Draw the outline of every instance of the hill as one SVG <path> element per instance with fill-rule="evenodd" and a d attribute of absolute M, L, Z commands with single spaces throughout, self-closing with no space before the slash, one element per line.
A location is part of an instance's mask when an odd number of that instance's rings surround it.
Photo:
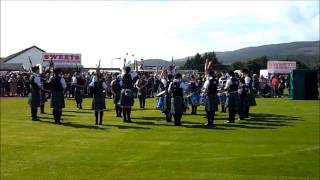
<path fill-rule="evenodd" d="M 289 43 L 273 44 L 254 47 L 248 47 L 232 51 L 216 52 L 218 58 L 221 63 L 226 64 L 231 64 L 238 61 L 245 62 L 262 56 L 266 56 L 270 59 L 285 59 L 287 58 L 300 61 L 311 67 L 319 65 L 319 58 L 320 52 L 319 54 L 320 42 L 318 41 L 305 41 L 303 42 L 293 42 Z M 174 60 L 175 64 L 179 66 L 183 65 L 190 56 L 183 58 Z"/>

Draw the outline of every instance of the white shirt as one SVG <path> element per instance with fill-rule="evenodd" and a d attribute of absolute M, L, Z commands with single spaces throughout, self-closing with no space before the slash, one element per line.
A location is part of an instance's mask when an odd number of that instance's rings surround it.
<path fill-rule="evenodd" d="M 105 89 L 107 89 L 108 86 L 107 85 L 104 81 L 102 84 L 102 87 Z M 92 81 L 89 85 L 90 87 L 94 87 L 94 83 L 96 82 Z"/>
<path fill-rule="evenodd" d="M 77 84 L 77 80 L 76 76 L 73 76 L 72 79 L 72 84 Z"/>
<path fill-rule="evenodd" d="M 249 86 L 251 79 L 249 76 L 245 76 L 245 83 L 248 87 Z"/>
<path fill-rule="evenodd" d="M 232 82 L 231 78 L 229 78 L 226 82 L 225 89 L 229 88 L 233 83 Z"/>
<path fill-rule="evenodd" d="M 213 80 L 213 77 L 209 76 L 205 82 L 203 86 L 203 88 L 207 90 L 209 86 L 209 82 L 212 78 Z"/>
<path fill-rule="evenodd" d="M 167 80 L 163 78 L 161 80 L 162 84 L 163 82 L 164 87 L 167 87 Z"/>

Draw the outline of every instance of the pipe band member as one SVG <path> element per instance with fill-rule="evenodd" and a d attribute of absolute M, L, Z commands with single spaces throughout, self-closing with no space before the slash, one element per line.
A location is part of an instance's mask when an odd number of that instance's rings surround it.
<path fill-rule="evenodd" d="M 81 76 L 80 72 L 76 72 L 75 78 L 72 79 L 72 84 L 74 87 L 74 96 L 76 101 L 77 107 L 77 108 L 82 109 L 82 103 L 84 94 L 84 90 L 86 82 L 82 75 Z"/>
<path fill-rule="evenodd" d="M 121 114 L 122 110 L 119 104 L 120 97 L 121 93 L 121 84 L 120 86 L 121 76 L 118 74 L 120 73 L 115 73 L 113 76 L 114 79 L 112 81 L 110 85 L 111 85 L 111 91 L 113 95 L 113 102 L 115 106 L 116 113 L 116 117 L 121 117 Z"/>
<path fill-rule="evenodd" d="M 53 113 L 55 124 L 61 124 L 62 109 L 65 107 L 64 95 L 64 91 L 66 88 L 66 83 L 64 78 L 60 76 L 61 70 L 60 68 L 56 68 L 55 70 L 54 68 L 54 76 L 51 77 L 49 81 L 50 82 L 51 96 L 51 108 L 53 109 Z"/>
<path fill-rule="evenodd" d="M 44 112 L 45 106 L 46 101 L 47 103 L 48 96 L 48 92 L 44 91 L 41 91 L 41 96 L 40 109 L 40 113 L 43 114 L 47 114 Z M 48 81 L 49 83 L 49 80 L 45 73 L 43 72 L 44 73 L 40 74 L 41 83 L 42 83 L 44 89 L 50 89 L 49 85 Z"/>
<path fill-rule="evenodd" d="M 178 72 L 175 76 L 175 79 L 170 83 L 169 87 L 168 92 L 171 93 L 172 98 L 171 99 L 171 114 L 173 114 L 175 122 L 174 121 L 175 126 L 180 126 L 181 124 L 181 120 L 182 116 L 185 111 L 185 106 L 183 92 L 185 90 L 188 88 L 186 84 L 181 81 L 182 77 L 183 76 L 179 73 Z"/>
<path fill-rule="evenodd" d="M 106 108 L 105 100 L 105 96 L 104 92 L 107 88 L 107 84 L 106 84 L 104 79 L 103 78 L 103 74 L 97 74 L 98 77 L 93 80 L 89 85 L 91 88 L 93 95 L 92 108 L 95 112 L 95 125 L 102 125 L 103 117 L 103 113 Z"/>
<path fill-rule="evenodd" d="M 34 121 L 39 121 L 39 119 L 37 115 L 37 108 L 40 107 L 41 99 L 41 91 L 43 88 L 43 87 L 39 74 L 39 67 L 37 66 L 32 67 L 32 69 L 33 73 L 30 78 L 30 87 L 31 91 L 29 100 L 29 104 L 31 109 L 31 114 L 33 122 Z"/>
<path fill-rule="evenodd" d="M 234 123 L 236 113 L 238 112 L 239 106 L 239 101 L 238 88 L 239 84 L 238 80 L 235 76 L 234 72 L 232 71 L 231 71 L 228 73 L 230 77 L 228 79 L 226 83 L 225 90 L 227 90 L 227 98 L 226 105 L 228 108 L 228 112 L 229 116 L 228 121 L 225 122 L 228 123 Z"/>
<path fill-rule="evenodd" d="M 240 99 L 239 110 L 239 118 L 240 120 L 244 120 L 245 116 L 246 109 L 249 105 L 249 88 L 246 84 L 244 79 L 242 77 L 240 80 L 240 87 L 238 91 Z"/>
<path fill-rule="evenodd" d="M 145 75 L 143 75 L 137 80 L 135 85 L 138 90 L 138 94 L 137 94 L 139 101 L 140 105 L 140 109 L 144 109 L 145 107 L 146 98 L 147 94 L 147 89 L 148 81 L 146 81 Z"/>
<path fill-rule="evenodd" d="M 164 101 L 163 112 L 164 112 L 166 116 L 166 120 L 167 122 L 171 122 L 172 121 L 171 106 L 171 93 L 168 92 L 169 86 L 173 81 L 173 76 L 172 74 L 168 74 L 166 80 L 165 78 L 161 79 L 161 81 L 164 85 L 165 90 L 166 92 L 164 96 Z"/>
<path fill-rule="evenodd" d="M 208 74 L 208 77 L 203 86 L 204 92 L 207 97 L 207 100 L 205 106 L 206 114 L 208 122 L 206 125 L 211 126 L 215 125 L 214 124 L 214 119 L 216 108 L 218 104 L 217 92 L 217 88 L 219 83 L 217 79 L 215 78 L 215 74 L 213 70 L 210 70 Z"/>
<path fill-rule="evenodd" d="M 120 98 L 120 106 L 122 107 L 123 113 L 123 121 L 126 122 L 131 122 L 131 107 L 132 107 L 134 103 L 133 90 L 133 77 L 131 76 L 135 76 L 134 73 L 130 73 L 131 69 L 128 65 L 124 68 L 124 72 L 121 83 L 120 84 L 122 87 Z"/>
<path fill-rule="evenodd" d="M 256 106 L 255 93 L 255 88 L 253 86 L 253 78 L 252 78 L 248 69 L 242 69 L 242 71 L 241 71 L 244 77 L 245 83 L 249 89 L 249 94 L 248 99 L 249 103 L 246 105 L 244 113 L 245 118 L 249 118 L 250 105 L 251 106 Z"/>
<path fill-rule="evenodd" d="M 195 75 L 191 75 L 190 86 L 189 85 L 190 89 L 190 93 L 191 92 L 189 97 L 189 101 L 191 105 L 192 109 L 191 115 L 196 115 L 197 113 L 197 107 L 199 106 L 200 102 L 200 95 L 199 90 L 200 90 L 199 86 L 200 87 L 198 82 L 197 81 L 197 77 L 196 79 Z"/>

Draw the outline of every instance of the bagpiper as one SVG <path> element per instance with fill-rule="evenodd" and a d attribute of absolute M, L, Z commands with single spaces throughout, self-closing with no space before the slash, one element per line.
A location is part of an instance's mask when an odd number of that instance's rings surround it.
<path fill-rule="evenodd" d="M 129 66 L 125 66 L 123 70 L 124 70 L 124 75 L 123 73 L 122 79 L 120 83 L 122 87 L 120 98 L 120 105 L 122 109 L 123 113 L 123 121 L 126 122 L 131 122 L 131 107 L 132 107 L 134 103 L 133 90 L 133 76 L 135 76 L 131 74 L 131 69 Z"/>
<path fill-rule="evenodd" d="M 239 109 L 238 114 L 239 114 L 239 118 L 240 120 L 244 120 L 245 116 L 246 109 L 249 104 L 249 88 L 246 84 L 244 78 L 241 78 L 240 81 L 240 87 L 238 91 L 240 99 Z"/>
<path fill-rule="evenodd" d="M 249 88 L 249 92 L 248 101 L 249 103 L 246 105 L 244 114 L 245 118 L 249 118 L 250 105 L 251 106 L 256 106 L 255 95 L 255 89 L 253 85 L 253 81 L 252 77 L 251 77 L 248 69 L 242 69 L 242 71 L 241 71 L 244 77 L 245 83 L 248 87 Z"/>
<path fill-rule="evenodd" d="M 145 107 L 146 98 L 147 94 L 147 89 L 148 81 L 146 81 L 145 75 L 140 75 L 142 76 L 139 76 L 138 80 L 137 80 L 135 85 L 138 90 L 137 96 L 138 96 L 139 101 L 140 105 L 140 109 L 144 109 Z"/>
<path fill-rule="evenodd" d="M 60 76 L 61 70 L 60 68 L 56 68 L 55 70 L 54 68 L 54 76 L 51 77 L 49 81 L 50 85 L 51 93 L 51 108 L 53 109 L 53 113 L 55 124 L 61 124 L 62 109 L 65 107 L 64 94 L 64 92 L 66 88 L 66 83 L 63 77 Z"/>
<path fill-rule="evenodd" d="M 228 116 L 229 114 L 228 121 L 225 122 L 227 123 L 234 123 L 235 119 L 235 116 L 238 111 L 239 107 L 239 99 L 238 88 L 239 84 L 238 80 L 235 76 L 234 72 L 233 71 L 229 71 L 231 72 L 228 72 L 229 77 L 226 83 L 226 85 L 224 89 L 227 91 L 227 98 L 226 105 L 228 108 Z"/>
<path fill-rule="evenodd" d="M 113 75 L 113 79 L 110 85 L 111 87 L 111 91 L 113 95 L 113 102 L 115 106 L 116 113 L 116 117 L 121 117 L 121 114 L 122 110 L 119 104 L 120 97 L 121 91 L 121 84 L 120 86 L 121 77 L 118 72 Z"/>
<path fill-rule="evenodd" d="M 168 93 L 171 93 L 171 114 L 173 114 L 175 127 L 176 126 L 181 126 L 181 122 L 182 116 L 185 111 L 184 92 L 182 92 L 188 88 L 186 84 L 182 82 L 182 75 L 179 73 L 178 72 L 175 76 L 174 80 L 170 84 L 168 89 Z"/>
<path fill-rule="evenodd" d="M 80 73 L 81 72 L 77 72 L 75 78 L 73 78 L 72 84 L 74 87 L 75 88 L 74 95 L 77 106 L 77 108 L 82 109 L 82 105 L 84 93 L 84 89 L 86 84 L 86 82 L 84 78 Z"/>
<path fill-rule="evenodd" d="M 39 73 L 39 67 L 37 66 L 32 67 L 32 69 L 33 73 L 30 78 L 30 85 L 31 91 L 29 99 L 29 103 L 31 110 L 31 114 L 33 122 L 34 121 L 39 121 L 39 119 L 37 115 L 37 108 L 40 107 L 41 99 L 41 90 L 43 90 L 43 85 L 40 78 Z"/>
<path fill-rule="evenodd" d="M 207 100 L 205 105 L 206 115 L 208 122 L 206 125 L 211 126 L 215 125 L 214 124 L 214 118 L 216 109 L 218 102 L 217 93 L 218 81 L 215 77 L 215 74 L 213 70 L 210 70 L 208 74 L 208 77 L 203 86 L 204 93 L 207 97 L 206 96 Z"/>
<path fill-rule="evenodd" d="M 102 125 L 104 111 L 106 108 L 105 100 L 105 96 L 104 91 L 106 91 L 107 87 L 107 83 L 106 85 L 104 78 L 103 80 L 103 74 L 97 73 L 97 78 L 94 78 L 90 84 L 89 85 L 91 88 L 93 96 L 92 107 L 95 113 L 95 125 Z"/>

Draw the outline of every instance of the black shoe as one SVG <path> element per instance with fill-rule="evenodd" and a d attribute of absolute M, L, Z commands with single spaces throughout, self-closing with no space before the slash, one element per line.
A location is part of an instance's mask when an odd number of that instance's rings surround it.
<path fill-rule="evenodd" d="M 43 114 L 47 114 L 48 113 L 42 112 L 39 113 Z"/>
<path fill-rule="evenodd" d="M 36 118 L 32 118 L 32 121 L 40 121 L 38 117 Z"/>

